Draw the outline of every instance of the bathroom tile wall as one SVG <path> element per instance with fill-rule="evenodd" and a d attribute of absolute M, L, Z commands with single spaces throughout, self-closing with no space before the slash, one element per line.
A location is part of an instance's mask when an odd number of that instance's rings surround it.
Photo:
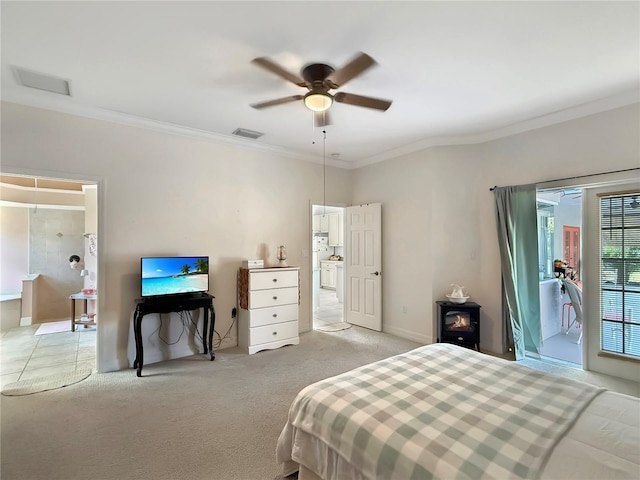
<path fill-rule="evenodd" d="M 42 321 L 50 321 L 68 318 L 70 303 L 68 296 L 83 289 L 83 280 L 80 274 L 82 263 L 75 269 L 70 268 L 69 256 L 78 255 L 83 260 L 85 248 L 84 229 L 84 211 L 56 209 L 32 208 L 29 215 L 29 273 L 42 275 L 39 281 L 38 298 Z"/>

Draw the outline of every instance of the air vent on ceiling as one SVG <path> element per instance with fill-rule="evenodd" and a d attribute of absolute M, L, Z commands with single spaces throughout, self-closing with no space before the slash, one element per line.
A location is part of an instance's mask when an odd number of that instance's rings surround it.
<path fill-rule="evenodd" d="M 64 95 L 71 96 L 70 85 L 69 81 L 61 78 L 35 72 L 16 67 L 15 70 L 19 83 L 28 87 L 47 91 Z"/>
<path fill-rule="evenodd" d="M 233 133 L 233 135 L 254 139 L 260 138 L 263 134 L 263 133 L 246 129 L 242 128 L 237 128 Z"/>

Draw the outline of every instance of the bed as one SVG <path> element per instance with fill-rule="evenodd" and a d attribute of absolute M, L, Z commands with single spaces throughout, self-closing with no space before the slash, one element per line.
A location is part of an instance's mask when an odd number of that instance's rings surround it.
<path fill-rule="evenodd" d="M 287 421 L 278 439 L 276 457 L 285 477 L 298 471 L 299 480 L 383 480 L 483 478 L 546 479 L 640 479 L 640 399 L 541 372 L 514 363 L 450 344 L 437 343 L 373 363 L 307 386 L 297 395 L 290 408 Z"/>

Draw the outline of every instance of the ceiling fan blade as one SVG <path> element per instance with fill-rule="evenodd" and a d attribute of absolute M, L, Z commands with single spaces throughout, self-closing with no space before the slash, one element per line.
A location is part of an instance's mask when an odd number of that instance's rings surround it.
<path fill-rule="evenodd" d="M 336 102 L 342 103 L 385 111 L 392 105 L 392 101 L 370 97 L 357 95 L 343 92 L 337 92 L 333 97 Z"/>
<path fill-rule="evenodd" d="M 361 52 L 346 65 L 328 76 L 327 81 L 331 83 L 333 89 L 343 85 L 363 72 L 367 69 L 376 64 L 375 60 L 367 54 Z"/>
<path fill-rule="evenodd" d="M 292 83 L 302 87 L 307 87 L 305 81 L 298 76 L 284 69 L 284 68 L 265 57 L 259 57 L 252 60 L 252 62 Z"/>
<path fill-rule="evenodd" d="M 301 100 L 305 97 L 302 95 L 292 95 L 294 96 L 285 97 L 268 101 L 261 102 L 259 103 L 251 104 L 251 107 L 258 109 L 269 107 Z"/>
<path fill-rule="evenodd" d="M 330 114 L 328 110 L 326 110 L 322 112 L 314 112 L 314 123 L 315 127 L 323 127 L 327 125 L 331 125 L 332 123 Z"/>

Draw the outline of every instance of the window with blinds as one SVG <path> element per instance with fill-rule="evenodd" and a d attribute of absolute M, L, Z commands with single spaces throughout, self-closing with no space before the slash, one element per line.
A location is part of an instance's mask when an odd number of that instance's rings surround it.
<path fill-rule="evenodd" d="M 601 314 L 601 351 L 632 356 L 640 358 L 640 192 L 631 194 L 600 197 L 600 216 L 601 240 L 600 244 Z"/>

